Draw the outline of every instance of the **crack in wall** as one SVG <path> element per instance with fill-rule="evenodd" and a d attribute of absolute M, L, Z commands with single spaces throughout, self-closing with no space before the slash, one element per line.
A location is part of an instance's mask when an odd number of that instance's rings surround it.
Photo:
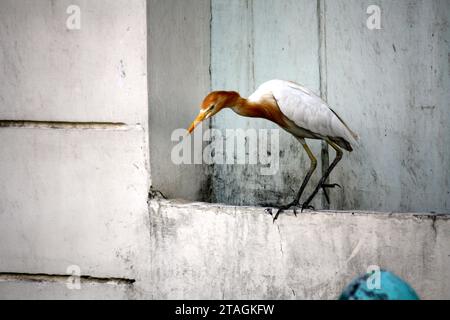
<path fill-rule="evenodd" d="M 437 228 L 436 226 L 437 216 L 432 216 L 431 219 L 432 219 L 432 223 L 431 226 L 434 233 L 435 240 L 437 237 Z"/>
<path fill-rule="evenodd" d="M 282 244 L 282 240 L 280 228 L 278 224 L 277 223 L 277 228 L 280 240 L 280 251 L 282 256 L 284 256 L 283 246 Z"/>
<path fill-rule="evenodd" d="M 34 274 L 30 273 L 16 273 L 0 272 L 0 282 L 13 281 L 41 282 L 58 283 L 65 283 L 72 278 L 77 277 L 73 275 L 51 274 L 38 273 Z M 78 277 L 82 283 L 103 284 L 126 285 L 131 285 L 135 283 L 135 279 L 122 278 L 116 277 L 97 277 L 86 275 L 82 275 Z"/>

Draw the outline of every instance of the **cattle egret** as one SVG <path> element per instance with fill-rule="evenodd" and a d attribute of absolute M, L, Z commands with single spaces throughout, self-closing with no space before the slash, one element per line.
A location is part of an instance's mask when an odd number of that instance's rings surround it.
<path fill-rule="evenodd" d="M 239 115 L 246 117 L 262 118 L 273 122 L 294 136 L 301 144 L 305 150 L 310 160 L 310 167 L 293 202 L 278 208 L 274 221 L 278 218 L 280 213 L 294 207 L 294 213 L 298 214 L 295 209 L 298 205 L 303 192 L 317 166 L 317 160 L 304 139 L 325 140 L 336 152 L 336 157 L 329 167 L 324 173 L 317 186 L 305 202 L 301 205 L 301 209 L 315 209 L 309 205 L 318 192 L 322 188 L 329 202 L 329 199 L 325 189 L 340 186 L 336 184 L 325 184 L 331 172 L 342 158 L 343 153 L 341 148 L 350 152 L 353 151 L 352 144 L 356 142 L 358 137 L 334 111 L 318 96 L 308 89 L 293 82 L 281 80 L 272 80 L 263 84 L 247 99 L 241 97 L 239 93 L 231 91 L 216 91 L 209 94 L 204 100 L 201 106 L 201 111 L 189 128 L 187 132 L 192 133 L 197 125 L 203 121 L 213 116 L 225 108 L 229 108 Z"/>

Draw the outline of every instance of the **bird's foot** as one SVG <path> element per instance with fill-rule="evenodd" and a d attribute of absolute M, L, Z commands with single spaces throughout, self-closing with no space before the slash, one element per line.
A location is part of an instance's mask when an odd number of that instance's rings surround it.
<path fill-rule="evenodd" d="M 272 209 L 266 209 L 266 210 L 273 218 L 273 224 L 276 221 L 281 213 L 292 208 L 296 217 L 297 215 L 297 210 L 298 202 L 295 201 L 291 203 L 290 204 L 279 207 L 275 216 L 273 216 Z"/>
<path fill-rule="evenodd" d="M 325 196 L 327 203 L 330 204 L 330 199 L 327 190 L 328 189 L 339 187 L 341 189 L 343 188 L 338 184 L 323 184 L 321 187 Z"/>
<path fill-rule="evenodd" d="M 315 207 L 306 203 L 302 204 L 301 208 L 301 212 L 302 214 L 305 209 L 307 210 L 311 210 L 315 211 L 316 210 Z"/>

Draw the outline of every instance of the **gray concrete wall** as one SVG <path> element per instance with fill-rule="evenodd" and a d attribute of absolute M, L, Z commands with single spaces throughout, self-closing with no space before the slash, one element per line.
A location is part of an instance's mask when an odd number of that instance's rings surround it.
<path fill-rule="evenodd" d="M 42 275 L 33 278 L 8 274 L 0 274 L 0 298 L 77 299 L 81 298 L 122 299 L 336 299 L 342 290 L 353 278 L 366 272 L 369 266 L 376 266 L 390 270 L 409 282 L 423 299 L 450 299 L 450 277 L 448 245 L 450 241 L 450 221 L 448 215 L 382 213 L 353 211 L 349 212 L 326 211 L 305 213 L 296 217 L 291 212 L 283 216 L 273 225 L 271 216 L 261 208 L 217 205 L 160 200 L 151 200 L 149 204 L 150 220 L 146 223 L 150 230 L 149 248 L 140 248 L 140 255 L 149 257 L 146 262 L 141 262 L 134 267 L 144 267 L 148 270 L 136 283 L 129 283 L 122 279 L 95 278 L 82 280 L 80 290 L 69 290 L 66 285 L 68 278 Z"/>
<path fill-rule="evenodd" d="M 344 287 L 355 277 L 366 272 L 368 267 L 374 265 L 390 270 L 408 281 L 423 299 L 450 299 L 450 257 L 449 253 L 450 233 L 450 221 L 448 216 L 363 212 L 309 212 L 295 217 L 292 212 L 288 215 L 284 215 L 273 225 L 271 216 L 261 208 L 225 206 L 161 201 L 150 201 L 150 208 L 152 243 L 151 272 L 151 298 L 169 299 L 336 299 Z"/>
<path fill-rule="evenodd" d="M 448 212 L 450 208 L 450 126 L 450 76 L 449 53 L 450 30 L 449 25 L 450 1 L 379 1 L 382 11 L 382 30 L 369 31 L 365 26 L 364 11 L 372 1 L 350 1 L 327 1 L 326 15 L 327 21 L 328 100 L 355 128 L 361 137 L 361 144 L 354 154 L 348 157 L 336 172 L 334 180 L 345 185 L 345 193 L 335 197 L 335 207 L 383 210 Z"/>
<path fill-rule="evenodd" d="M 69 15 L 66 11 L 73 1 L 52 1 L 48 0 L 24 1 L 4 0 L 0 5 L 0 200 L 0 297 L 34 298 L 59 297 L 126 297 L 128 283 L 134 281 L 138 289 L 147 271 L 148 255 L 140 254 L 149 250 L 147 192 L 149 188 L 146 35 L 146 4 L 144 0 L 122 1 L 75 1 L 81 10 L 81 30 L 68 30 L 66 24 Z M 78 266 L 82 276 L 86 276 L 84 291 L 68 290 L 66 286 L 67 268 L 73 265 Z"/>
<path fill-rule="evenodd" d="M 171 136 L 174 130 L 182 128 L 187 129 L 198 113 L 200 104 L 203 98 L 210 91 L 210 0 L 148 0 L 148 39 L 149 97 L 150 151 L 152 174 L 152 184 L 154 188 L 159 190 L 169 198 L 182 198 L 192 200 L 208 198 L 208 190 L 206 168 L 202 164 L 201 148 L 192 154 L 192 160 L 200 158 L 196 165 L 190 164 L 177 165 L 173 163 L 171 156 L 172 148 L 179 142 L 171 142 Z M 195 139 L 201 143 L 202 135 L 200 130 L 196 130 Z"/>
<path fill-rule="evenodd" d="M 67 30 L 66 22 L 70 15 L 66 13 L 67 8 L 75 3 L 67 0 L 52 1 L 46 0 L 31 0 L 16 1 L 6 0 L 1 2 L 1 22 L 0 35 L 2 48 L 0 55 L 2 70 L 1 75 L 0 120 L 14 120 L 122 122 L 147 126 L 147 85 L 146 54 L 145 1 L 134 0 L 129 3 L 125 1 L 91 1 L 83 0 L 75 2 L 81 9 L 81 30 Z"/>
<path fill-rule="evenodd" d="M 329 103 L 361 137 L 361 142 L 353 154 L 347 154 L 330 180 L 342 184 L 345 190 L 332 190 L 332 208 L 386 211 L 426 211 L 447 212 L 450 208 L 449 133 L 450 102 L 449 31 L 450 3 L 444 0 L 423 0 L 377 1 L 381 9 L 381 30 L 369 30 L 365 24 L 369 16 L 366 12 L 373 1 L 348 0 L 262 1 L 232 1 L 212 0 L 212 89 L 234 89 L 247 96 L 262 82 L 274 78 L 294 80 L 325 96 Z M 298 188 L 308 168 L 308 159 L 297 141 L 282 132 L 280 136 L 280 171 L 275 176 L 261 176 L 259 166 L 215 166 L 212 182 L 213 201 L 231 204 L 251 204 L 278 203 L 290 200 Z M 240 118 L 229 110 L 213 119 L 213 127 L 223 130 L 229 128 L 275 128 L 270 122 Z M 320 143 L 311 141 L 315 154 L 320 156 Z M 317 183 L 320 176 L 320 169 L 312 179 L 311 184 Z M 319 16 L 323 27 L 319 28 Z"/>

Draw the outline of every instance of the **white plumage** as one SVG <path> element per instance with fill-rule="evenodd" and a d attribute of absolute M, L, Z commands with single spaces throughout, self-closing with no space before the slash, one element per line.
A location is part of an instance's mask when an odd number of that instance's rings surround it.
<path fill-rule="evenodd" d="M 356 143 L 357 136 L 322 99 L 310 90 L 300 85 L 293 82 L 282 80 L 272 80 L 262 84 L 247 100 L 254 102 L 261 101 L 273 95 L 282 113 L 297 126 L 312 132 L 320 138 L 330 137 L 341 138 L 351 143 Z"/>

